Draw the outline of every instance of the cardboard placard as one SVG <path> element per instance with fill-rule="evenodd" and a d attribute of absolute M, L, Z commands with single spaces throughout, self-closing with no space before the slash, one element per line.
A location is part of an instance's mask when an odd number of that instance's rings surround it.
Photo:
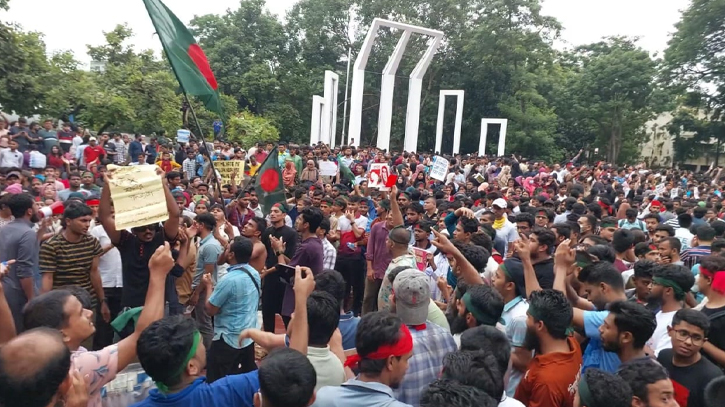
<path fill-rule="evenodd" d="M 244 176 L 244 170 L 245 162 L 242 160 L 226 160 L 224 161 L 214 161 L 214 167 L 221 179 L 222 184 L 231 184 L 231 175 L 234 173 L 235 169 L 237 173 L 235 178 L 235 182 L 241 181 Z"/>
<path fill-rule="evenodd" d="M 444 158 L 439 156 L 435 156 L 433 160 L 432 167 L 430 171 L 430 177 L 437 180 L 441 181 L 445 181 L 446 176 L 448 173 L 449 165 L 449 161 Z"/>
<path fill-rule="evenodd" d="M 114 203 L 115 215 L 115 225 L 117 230 L 121 230 L 141 226 L 159 223 L 167 220 L 169 216 L 166 201 L 165 191 L 160 177 L 156 172 L 157 166 L 151 165 L 123 166 L 109 165 L 108 170 L 111 175 L 108 186 Z"/>
<path fill-rule="evenodd" d="M 318 161 L 319 168 L 320 172 L 320 175 L 325 176 L 336 176 L 338 170 L 337 165 L 335 162 L 331 161 Z"/>

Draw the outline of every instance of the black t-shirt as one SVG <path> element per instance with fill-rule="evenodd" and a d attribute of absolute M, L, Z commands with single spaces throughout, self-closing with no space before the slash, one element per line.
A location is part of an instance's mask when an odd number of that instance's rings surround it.
<path fill-rule="evenodd" d="M 148 263 L 151 257 L 157 248 L 163 245 L 165 241 L 165 233 L 162 227 L 150 242 L 142 242 L 133 234 L 125 230 L 120 231 L 121 237 L 117 247 L 121 255 L 122 261 L 122 269 L 123 285 L 121 306 L 133 308 L 144 305 L 149 283 L 149 272 Z"/>
<path fill-rule="evenodd" d="M 295 230 L 285 225 L 280 228 L 276 228 L 273 226 L 268 227 L 262 234 L 261 239 L 267 251 L 267 258 L 265 264 L 265 268 L 270 268 L 275 266 L 279 263 L 278 258 L 275 254 L 271 246 L 270 235 L 281 239 L 286 243 L 285 256 L 290 259 L 294 257 L 299 239 L 298 234 Z M 265 278 L 263 282 L 265 289 L 274 289 L 275 287 L 283 290 L 282 284 L 277 277 L 273 278 Z"/>
<path fill-rule="evenodd" d="M 680 402 L 680 407 L 705 407 L 704 396 L 704 392 L 705 388 L 713 379 L 723 375 L 722 371 L 714 364 L 704 357 L 694 364 L 686 367 L 674 366 L 672 362 L 673 356 L 673 349 L 663 349 L 659 354 L 657 358 L 658 362 L 667 370 L 674 387 L 675 393 L 675 398 Z M 686 404 L 681 403 L 686 399 Z"/>
<path fill-rule="evenodd" d="M 725 350 L 725 307 L 716 308 L 712 308 L 703 307 L 702 311 L 710 320 L 710 329 L 708 335 L 708 341 L 721 350 Z M 701 352 L 712 362 L 718 364 L 705 352 Z M 720 314 L 713 319 L 713 318 L 716 314 Z M 720 366 L 720 368 L 724 368 L 725 366 Z"/>
<path fill-rule="evenodd" d="M 554 281 L 554 261 L 552 257 L 548 259 L 543 261 L 535 264 L 533 266 L 538 282 L 542 289 L 552 289 Z"/>

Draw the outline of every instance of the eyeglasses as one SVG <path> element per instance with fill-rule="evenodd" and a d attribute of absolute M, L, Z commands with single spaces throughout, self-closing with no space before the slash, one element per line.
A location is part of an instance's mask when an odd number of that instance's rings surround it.
<path fill-rule="evenodd" d="M 702 336 L 697 334 L 693 334 L 686 330 L 680 329 L 675 331 L 675 335 L 678 340 L 685 341 L 689 338 L 691 340 L 692 344 L 696 346 L 700 346 L 704 344 L 705 338 Z"/>

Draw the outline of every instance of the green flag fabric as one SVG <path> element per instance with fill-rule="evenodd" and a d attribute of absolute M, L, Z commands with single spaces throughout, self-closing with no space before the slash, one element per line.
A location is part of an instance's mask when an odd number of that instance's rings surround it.
<path fill-rule="evenodd" d="M 255 190 L 261 207 L 264 214 L 268 214 L 273 205 L 277 203 L 285 203 L 286 199 L 282 175 L 279 165 L 277 150 L 276 146 L 267 156 L 256 172 Z"/>
<path fill-rule="evenodd" d="M 341 178 L 346 178 L 349 182 L 354 183 L 355 177 L 350 168 L 343 163 L 342 158 L 343 158 L 342 154 L 338 154 L 338 158 L 337 162 Z"/>
<path fill-rule="evenodd" d="M 199 46 L 190 32 L 161 0 L 143 0 L 146 8 L 162 44 L 165 53 L 184 92 L 200 99 L 207 109 L 218 114 L 220 119 L 224 117 L 221 100 L 218 92 L 218 84 L 204 52 Z"/>

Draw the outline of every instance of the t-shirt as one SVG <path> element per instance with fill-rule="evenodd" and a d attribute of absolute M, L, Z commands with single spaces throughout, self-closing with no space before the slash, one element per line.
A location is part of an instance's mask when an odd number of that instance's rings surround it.
<path fill-rule="evenodd" d="M 542 289 L 552 289 L 554 281 L 554 261 L 553 257 L 548 259 L 537 263 L 533 265 L 534 270 L 538 281 Z"/>
<path fill-rule="evenodd" d="M 532 360 L 516 391 L 515 398 L 528 407 L 572 407 L 579 375 L 582 368 L 582 360 L 579 343 L 572 336 L 568 340 L 570 352 L 557 352 L 541 355 L 536 355 Z"/>
<path fill-rule="evenodd" d="M 710 329 L 708 335 L 708 341 L 721 350 L 725 350 L 725 315 L 721 314 L 725 312 L 725 307 L 715 308 L 709 308 L 706 306 L 701 310 L 710 320 Z M 702 354 L 709 358 L 710 361 L 716 364 L 718 363 L 710 357 L 705 351 Z M 713 319 L 716 314 L 720 315 Z M 719 366 L 722 368 L 725 366 Z"/>
<path fill-rule="evenodd" d="M 147 399 L 132 406 L 135 407 L 195 407 L 204 406 L 227 407 L 253 407 L 254 394 L 259 390 L 259 383 L 258 370 L 246 374 L 230 375 L 218 380 L 211 384 L 207 383 L 205 377 L 198 378 L 181 392 L 165 395 L 161 393 L 156 389 L 151 390 Z"/>
<path fill-rule="evenodd" d="M 90 164 L 101 156 L 106 154 L 105 150 L 101 146 L 95 145 L 97 146 L 88 146 L 83 150 L 83 154 L 85 159 L 85 163 Z"/>
<path fill-rule="evenodd" d="M 93 299 L 97 298 L 90 279 L 91 266 L 95 258 L 101 255 L 102 249 L 98 240 L 89 234 L 83 235 L 80 241 L 76 243 L 70 242 L 60 233 L 52 237 L 41 246 L 39 260 L 40 273 L 53 273 L 53 289 L 73 285 L 77 285 L 87 290 Z"/>
<path fill-rule="evenodd" d="M 673 349 L 665 349 L 660 352 L 657 358 L 658 362 L 667 370 L 674 387 L 675 393 L 675 398 L 681 407 L 705 407 L 704 396 L 705 387 L 715 378 L 723 375 L 723 372 L 714 364 L 704 357 L 694 364 L 686 367 L 673 365 Z"/>
<path fill-rule="evenodd" d="M 88 392 L 90 396 L 87 407 L 102 407 L 101 390 L 105 385 L 114 380 L 118 371 L 118 346 L 114 344 L 97 351 L 90 352 L 81 346 L 77 351 L 71 353 L 71 371 L 76 370 L 79 372 L 86 382 Z"/>
<path fill-rule="evenodd" d="M 323 259 L 324 257 L 321 239 L 315 236 L 312 236 L 301 242 L 298 246 L 293 257 L 290 259 L 289 266 L 305 266 L 310 268 L 314 275 L 321 273 L 323 269 Z M 281 315 L 286 316 L 290 316 L 294 310 L 294 305 L 295 299 L 294 292 L 291 286 L 287 285 L 285 291 L 283 302 Z"/>
<path fill-rule="evenodd" d="M 671 324 L 676 311 L 666 312 L 667 313 L 660 311 L 656 313 L 656 328 L 651 338 L 647 341 L 646 345 L 650 347 L 654 352 L 655 356 L 658 356 L 661 351 L 672 347 L 671 339 L 668 333 L 668 328 Z"/>
<path fill-rule="evenodd" d="M 583 371 L 589 368 L 594 367 L 612 373 L 616 372 L 621 362 L 617 354 L 612 352 L 608 352 L 604 350 L 600 337 L 599 328 L 610 311 L 584 311 L 584 327 L 586 336 L 590 339 L 583 356 Z"/>
<path fill-rule="evenodd" d="M 360 317 L 355 317 L 352 311 L 350 311 L 340 315 L 338 329 L 340 330 L 342 337 L 342 345 L 344 350 L 355 349 L 355 338 Z"/>
<path fill-rule="evenodd" d="M 322 348 L 309 346 L 307 350 L 307 357 L 315 369 L 317 376 L 317 382 L 315 388 L 317 390 L 324 386 L 338 386 L 346 381 L 346 377 L 343 365 L 339 358 L 335 354 L 331 352 L 329 346 Z"/>
<path fill-rule="evenodd" d="M 148 263 L 152 255 L 158 247 L 164 244 L 165 239 L 163 228 L 155 234 L 151 241 L 147 242 L 142 242 L 134 235 L 125 230 L 120 231 L 121 236 L 117 247 L 121 253 L 123 282 L 122 298 L 121 305 L 125 307 L 136 307 L 144 305 L 146 295 L 149 283 L 149 273 Z"/>

